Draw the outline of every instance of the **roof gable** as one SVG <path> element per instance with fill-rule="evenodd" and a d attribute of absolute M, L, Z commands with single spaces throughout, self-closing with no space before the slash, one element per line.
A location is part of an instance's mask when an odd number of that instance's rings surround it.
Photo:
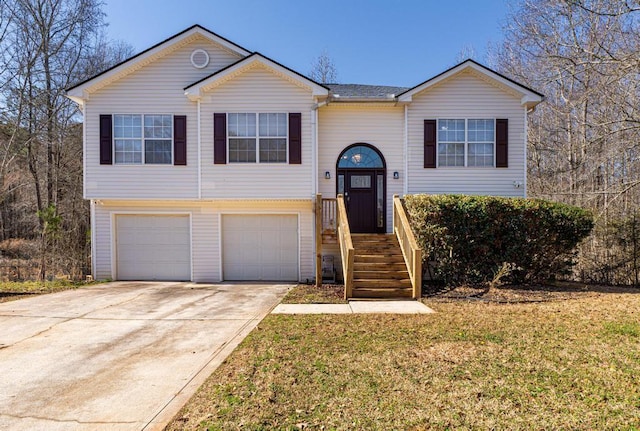
<path fill-rule="evenodd" d="M 102 88 L 110 83 L 127 75 L 191 42 L 202 38 L 215 44 L 225 50 L 245 58 L 251 52 L 200 25 L 194 25 L 171 37 L 98 74 L 67 89 L 67 96 L 78 103 L 82 103 L 87 98 L 88 94 Z"/>
<path fill-rule="evenodd" d="M 303 86 L 311 89 L 312 95 L 320 97 L 327 96 L 329 92 L 329 88 L 312 80 L 301 74 L 266 57 L 256 52 L 242 59 L 184 88 L 186 96 L 192 100 L 196 100 L 202 97 L 203 93 L 259 65 L 263 66 L 270 70 L 276 74 L 299 86 Z"/>
<path fill-rule="evenodd" d="M 413 96 L 426 90 L 464 71 L 472 71 L 484 79 L 503 87 L 504 89 L 521 97 L 520 103 L 528 108 L 533 108 L 544 99 L 543 95 L 496 72 L 470 59 L 467 59 L 461 63 L 413 87 L 398 95 L 398 101 L 407 103 L 412 101 Z"/>

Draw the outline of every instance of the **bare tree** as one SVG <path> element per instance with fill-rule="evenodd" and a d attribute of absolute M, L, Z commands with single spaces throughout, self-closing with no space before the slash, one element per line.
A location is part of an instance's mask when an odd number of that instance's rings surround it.
<path fill-rule="evenodd" d="M 620 283 L 634 282 L 629 277 L 628 265 L 624 263 L 623 252 L 612 236 L 612 226 L 628 226 L 620 221 L 634 215 L 640 203 L 640 58 L 639 10 L 637 3 L 623 0 L 522 0 L 506 21 L 504 42 L 493 54 L 493 65 L 500 71 L 543 92 L 548 97 L 531 116 L 528 129 L 529 155 L 529 190 L 532 195 L 549 198 L 587 207 L 594 211 L 598 221 L 593 238 L 582 248 L 582 278 L 601 282 Z"/>
<path fill-rule="evenodd" d="M 101 0 L 0 0 L 0 129 L 0 203 L 11 203 L 11 208 L 7 205 L 1 206 L 3 226 L 3 238 L 18 236 L 35 239 L 39 232 L 43 247 L 65 243 L 72 232 L 78 248 L 85 254 L 86 232 L 88 228 L 88 208 L 82 197 L 82 154 L 80 118 L 77 106 L 64 96 L 64 89 L 131 55 L 131 48 L 121 43 L 110 44 L 104 37 L 105 23 Z M 65 235 L 51 235 L 52 220 L 57 220 L 60 216 L 59 230 Z M 73 255 L 73 243 L 68 243 L 64 253 Z M 19 208 L 20 217 L 7 216 L 14 208 Z M 40 275 L 45 276 L 44 259 Z"/>
<path fill-rule="evenodd" d="M 472 44 L 466 44 L 462 46 L 455 59 L 455 64 L 458 64 L 468 59 L 477 59 L 477 52 Z"/>
<path fill-rule="evenodd" d="M 321 54 L 313 61 L 311 70 L 308 76 L 314 81 L 325 84 L 330 83 L 337 83 L 338 76 L 336 67 L 332 59 L 326 50 L 323 50 Z"/>

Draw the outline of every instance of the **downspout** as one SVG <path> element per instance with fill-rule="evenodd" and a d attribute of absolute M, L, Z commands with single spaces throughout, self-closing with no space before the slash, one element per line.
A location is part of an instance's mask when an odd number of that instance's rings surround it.
<path fill-rule="evenodd" d="M 86 187 L 87 187 L 86 177 L 87 167 L 87 153 L 86 140 L 87 142 L 86 135 L 86 123 L 87 119 L 86 115 L 86 105 L 84 102 L 82 105 L 83 127 L 82 137 L 83 139 L 83 195 L 83 199 L 87 199 Z"/>
<path fill-rule="evenodd" d="M 91 274 L 94 279 L 96 279 L 96 231 L 95 227 L 96 223 L 95 218 L 95 200 L 91 198 L 90 203 L 90 218 L 91 240 Z"/>
<path fill-rule="evenodd" d="M 524 112 L 524 178 L 523 182 L 524 194 L 524 198 L 527 198 L 527 187 L 528 155 L 528 111 L 525 105 Z"/>
<path fill-rule="evenodd" d="M 327 101 L 317 103 L 312 106 L 312 124 L 314 129 L 312 135 L 312 147 L 313 169 L 313 174 L 312 188 L 314 198 L 318 191 L 318 171 L 319 163 L 318 159 L 319 151 L 319 118 L 318 109 L 323 106 L 327 105 Z"/>
<path fill-rule="evenodd" d="M 318 191 L 317 180 L 317 171 L 318 167 L 317 152 L 317 142 L 318 138 L 317 123 L 318 116 L 317 113 L 317 109 L 315 106 L 311 108 L 310 114 L 312 129 L 312 137 L 311 154 L 311 158 L 313 162 L 311 167 L 312 169 L 311 176 L 312 192 L 312 196 L 316 195 Z"/>
<path fill-rule="evenodd" d="M 403 160 L 404 164 L 403 185 L 403 195 L 408 194 L 408 182 L 409 178 L 408 169 L 408 105 L 404 105 L 404 139 Z"/>
<path fill-rule="evenodd" d="M 201 100 L 202 99 L 198 98 L 197 103 L 197 143 L 198 165 L 198 197 L 199 201 L 202 197 L 201 179 L 202 173 L 202 168 L 201 145 Z"/>

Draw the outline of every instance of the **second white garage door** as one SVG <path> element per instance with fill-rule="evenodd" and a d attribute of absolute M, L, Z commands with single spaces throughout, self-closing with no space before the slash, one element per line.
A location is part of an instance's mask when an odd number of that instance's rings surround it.
<path fill-rule="evenodd" d="M 173 281 L 190 280 L 191 276 L 190 247 L 190 224 L 188 216 L 150 215 L 117 215 L 116 220 L 116 250 L 117 280 L 169 280 Z"/>
<path fill-rule="evenodd" d="M 298 215 L 223 215 L 222 223 L 223 261 L 223 276 L 224 280 L 267 281 L 298 281 Z"/>

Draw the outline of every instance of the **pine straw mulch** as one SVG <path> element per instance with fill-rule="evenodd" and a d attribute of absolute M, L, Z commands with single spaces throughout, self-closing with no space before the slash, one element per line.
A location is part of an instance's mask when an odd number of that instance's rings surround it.
<path fill-rule="evenodd" d="M 575 282 L 556 282 L 551 284 L 537 285 L 505 285 L 497 287 L 485 286 L 461 286 L 449 289 L 435 286 L 428 286 L 423 292 L 423 298 L 431 302 L 473 301 L 510 304 L 517 303 L 543 302 L 586 298 L 603 293 L 631 293 L 638 292 L 637 288 L 628 287 L 589 285 Z"/>

